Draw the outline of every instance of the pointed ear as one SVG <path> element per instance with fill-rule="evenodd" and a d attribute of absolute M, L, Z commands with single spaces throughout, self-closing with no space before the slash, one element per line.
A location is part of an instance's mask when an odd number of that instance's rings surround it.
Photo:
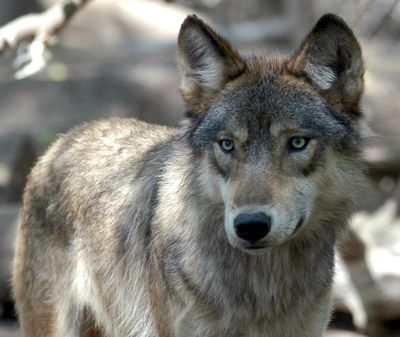
<path fill-rule="evenodd" d="M 203 109 L 207 106 L 214 95 L 223 88 L 225 84 L 239 76 L 245 70 L 245 63 L 235 49 L 225 39 L 220 36 L 201 20 L 194 15 L 191 15 L 186 18 L 181 27 L 178 39 L 178 63 L 181 74 L 181 91 L 184 99 L 195 114 Z"/>
<path fill-rule="evenodd" d="M 342 108 L 355 112 L 359 111 L 358 106 L 363 89 L 363 78 L 364 70 L 362 58 L 361 49 L 352 31 L 342 19 L 332 14 L 323 15 L 306 38 L 300 48 L 294 55 L 288 64 L 290 71 L 299 76 L 304 76 L 320 91 L 330 100 L 336 104 L 340 104 Z"/>

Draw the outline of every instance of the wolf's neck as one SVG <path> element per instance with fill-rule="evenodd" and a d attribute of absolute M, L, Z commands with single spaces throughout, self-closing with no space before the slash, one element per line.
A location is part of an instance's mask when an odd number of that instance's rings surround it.
<path fill-rule="evenodd" d="M 203 236 L 194 236 L 190 242 L 185 242 L 184 247 L 176 248 L 179 252 L 175 257 L 175 267 L 174 276 L 178 280 L 176 285 L 186 290 L 189 298 L 199 299 L 224 312 L 226 308 L 237 308 L 231 314 L 249 315 L 249 319 L 259 319 L 283 314 L 295 306 L 306 306 L 313 301 L 315 297 L 327 291 L 331 285 L 334 267 L 334 243 L 332 238 L 324 237 L 311 240 L 293 241 L 270 249 L 263 256 L 253 256 L 230 246 L 228 242 L 215 235 L 207 235 L 207 239 Z"/>

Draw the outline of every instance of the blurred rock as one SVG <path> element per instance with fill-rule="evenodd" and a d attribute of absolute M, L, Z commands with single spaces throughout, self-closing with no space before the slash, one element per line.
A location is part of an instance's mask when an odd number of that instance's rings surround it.
<path fill-rule="evenodd" d="M 398 193 L 396 189 L 391 193 L 392 198 L 387 197 L 382 204 L 373 210 L 369 209 L 359 212 L 355 215 L 351 224 L 352 229 L 358 234 L 365 246 L 363 258 L 350 260 L 345 264 L 339 259 L 335 280 L 334 295 L 335 305 L 338 310 L 347 310 L 352 313 L 357 327 L 372 330 L 378 330 L 386 321 L 400 321 L 400 224 L 398 200 L 392 197 Z M 349 247 L 344 246 L 344 250 L 351 248 L 349 243 Z"/>

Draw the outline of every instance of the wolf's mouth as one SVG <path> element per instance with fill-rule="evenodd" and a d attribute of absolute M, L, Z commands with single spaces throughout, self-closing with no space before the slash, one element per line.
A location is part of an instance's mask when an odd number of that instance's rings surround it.
<path fill-rule="evenodd" d="M 261 255 L 265 254 L 267 246 L 261 245 L 250 245 L 243 248 L 242 248 L 247 254 L 254 255 Z"/>
<path fill-rule="evenodd" d="M 251 245 L 253 246 L 249 246 L 245 247 L 245 249 L 252 250 L 264 249 L 265 247 L 266 246 L 258 245 Z"/>
<path fill-rule="evenodd" d="M 301 217 L 296 226 L 292 234 L 292 236 L 296 234 L 299 230 L 301 227 L 304 221 L 304 217 Z"/>
<path fill-rule="evenodd" d="M 245 250 L 250 251 L 254 253 L 257 253 L 258 251 L 265 250 L 266 246 L 264 245 L 251 245 L 244 247 Z"/>

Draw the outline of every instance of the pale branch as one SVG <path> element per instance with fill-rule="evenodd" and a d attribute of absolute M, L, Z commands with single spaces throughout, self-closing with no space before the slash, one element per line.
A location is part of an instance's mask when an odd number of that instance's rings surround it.
<path fill-rule="evenodd" d="M 12 21 L 0 28 L 0 55 L 8 50 L 17 49 L 23 41 L 26 43 L 24 47 L 18 50 L 17 57 L 15 63 L 17 70 L 14 76 L 18 79 L 24 78 L 32 75 L 44 68 L 47 63 L 48 57 L 47 47 L 57 42 L 57 36 L 62 29 L 66 26 L 71 19 L 89 0 L 65 0 L 54 5 L 42 13 L 32 14 L 25 15 Z"/>

